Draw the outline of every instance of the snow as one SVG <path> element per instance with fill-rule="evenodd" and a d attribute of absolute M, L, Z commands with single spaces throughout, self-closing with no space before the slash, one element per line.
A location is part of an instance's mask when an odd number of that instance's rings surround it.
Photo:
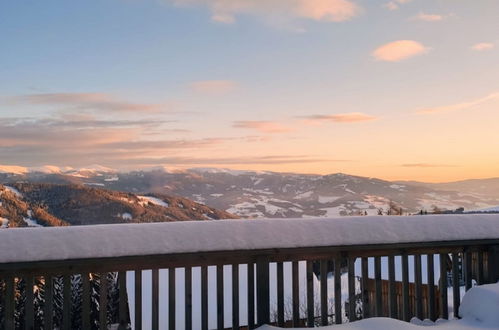
<path fill-rule="evenodd" d="M 22 228 L 0 232 L 0 262 L 77 259 L 81 258 L 149 255 L 158 254 L 279 248 L 292 248 L 330 246 L 338 246 L 419 242 L 431 242 L 451 240 L 499 239 L 499 219 L 498 215 L 476 214 L 474 215 L 439 215 L 417 216 L 372 216 L 304 219 L 268 219 L 173 222 L 169 223 L 123 224 L 67 227 Z M 53 241 L 66 248 L 54 250 Z M 19 246 L 14 252 L 11 246 Z"/>
<path fill-rule="evenodd" d="M 43 227 L 42 225 L 38 224 L 38 222 L 34 219 L 32 218 L 33 212 L 30 210 L 28 210 L 27 213 L 28 213 L 28 217 L 23 217 L 24 222 L 30 227 Z"/>
<path fill-rule="evenodd" d="M 20 175 L 25 174 L 28 172 L 28 168 L 20 166 L 10 165 L 0 165 L 0 173 L 16 174 Z"/>
<path fill-rule="evenodd" d="M 151 203 L 157 205 L 165 207 L 169 207 L 168 203 L 167 203 L 160 199 L 155 197 L 149 196 L 138 196 L 138 197 L 141 201 L 142 202 L 138 202 L 143 206 L 148 204 L 146 203 Z"/>
<path fill-rule="evenodd" d="M 499 327 L 499 284 L 491 284 L 475 287 L 464 295 L 460 308 L 460 315 L 463 319 L 474 321 L 492 326 Z"/>
<path fill-rule="evenodd" d="M 130 213 L 124 212 L 126 213 L 119 214 L 118 216 L 125 220 L 132 220 L 133 217 L 132 216 Z"/>
<path fill-rule="evenodd" d="M 495 329 L 499 328 L 499 315 L 497 312 L 499 309 L 499 283 L 474 287 L 465 294 L 461 303 L 460 312 L 461 319 L 444 320 L 440 319 L 435 322 L 413 318 L 410 323 L 398 320 L 382 317 L 371 318 L 340 325 L 321 327 L 318 329 L 325 330 L 403 330 L 407 329 L 412 330 L 419 329 L 423 330 L 422 326 L 440 330 L 465 330 L 488 329 Z M 257 330 L 273 330 L 280 329 L 275 327 L 264 325 Z"/>
<path fill-rule="evenodd" d="M 324 204 L 331 203 L 341 198 L 342 197 L 334 196 L 323 196 L 319 195 L 318 197 L 318 201 L 320 204 Z"/>
<path fill-rule="evenodd" d="M 301 193 L 295 196 L 294 199 L 305 199 L 310 198 L 313 194 L 315 192 L 311 191 L 306 191 L 308 192 Z"/>
<path fill-rule="evenodd" d="M 478 210 L 478 212 L 499 212 L 499 206 L 494 206 L 496 207 L 491 207 L 483 209 Z"/>
<path fill-rule="evenodd" d="M 0 228 L 8 228 L 9 220 L 5 218 L 0 217 Z"/>
<path fill-rule="evenodd" d="M 9 191 L 15 195 L 19 198 L 22 198 L 23 197 L 21 193 L 15 188 L 8 186 L 4 185 L 5 188 Z"/>

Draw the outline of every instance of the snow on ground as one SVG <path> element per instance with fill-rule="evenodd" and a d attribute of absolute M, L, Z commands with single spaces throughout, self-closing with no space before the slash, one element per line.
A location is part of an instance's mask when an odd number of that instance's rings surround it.
<path fill-rule="evenodd" d="M 342 197 L 334 196 L 323 196 L 319 195 L 318 197 L 318 201 L 320 204 L 324 204 L 331 203 L 341 198 Z"/>
<path fill-rule="evenodd" d="M 313 194 L 315 192 L 311 191 L 306 191 L 308 192 L 304 192 L 299 194 L 294 197 L 294 199 L 305 199 L 310 198 Z"/>
<path fill-rule="evenodd" d="M 8 228 L 9 220 L 5 218 L 0 217 L 0 228 Z"/>
<path fill-rule="evenodd" d="M 15 195 L 19 198 L 22 198 L 23 196 L 16 188 L 5 185 L 3 186 L 9 191 Z"/>
<path fill-rule="evenodd" d="M 42 225 L 38 224 L 38 222 L 34 219 L 32 218 L 33 214 L 34 213 L 30 210 L 28 210 L 28 217 L 23 217 L 24 222 L 30 227 L 43 227 Z"/>
<path fill-rule="evenodd" d="M 491 207 L 483 209 L 477 210 L 480 212 L 499 212 L 499 206 L 494 206 L 496 207 Z"/>
<path fill-rule="evenodd" d="M 127 256 L 156 254 L 277 248 L 292 248 L 330 246 L 341 246 L 371 244 L 388 244 L 418 242 L 431 242 L 452 240 L 499 239 L 499 216 L 491 214 L 475 214 L 471 215 L 439 215 L 417 216 L 371 216 L 301 219 L 292 219 L 221 220 L 217 221 L 126 224 L 43 228 L 39 229 L 25 228 L 0 232 L 0 262 L 72 259 L 95 257 Z M 66 248 L 53 251 L 53 242 L 58 242 Z M 13 252 L 10 246 L 22 246 Z M 39 230 L 45 231 L 41 236 Z"/>
<path fill-rule="evenodd" d="M 321 330 L 407 330 L 422 329 L 427 326 L 441 330 L 465 330 L 488 329 L 499 329 L 499 295 L 499 284 L 489 284 L 476 287 L 474 287 L 464 295 L 460 310 L 460 315 L 463 319 L 442 320 L 438 320 L 434 323 L 428 320 L 421 321 L 415 318 L 410 323 L 388 318 L 371 318 L 341 325 L 337 325 L 324 327 L 320 327 Z M 259 328 L 259 330 L 275 330 L 279 328 L 266 325 Z"/>
<path fill-rule="evenodd" d="M 167 203 L 162 200 L 161 199 L 149 196 L 139 196 L 137 197 L 141 200 L 140 201 L 139 203 L 143 206 L 148 204 L 149 203 L 165 207 L 169 207 L 168 203 Z"/>

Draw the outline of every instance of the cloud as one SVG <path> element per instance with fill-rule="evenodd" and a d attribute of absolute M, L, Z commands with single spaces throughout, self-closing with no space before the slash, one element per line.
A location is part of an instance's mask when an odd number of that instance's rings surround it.
<path fill-rule="evenodd" d="M 481 42 L 483 43 L 478 43 L 471 46 L 471 49 L 475 51 L 483 51 L 490 50 L 494 48 L 494 44 L 489 42 Z"/>
<path fill-rule="evenodd" d="M 391 11 L 399 9 L 401 5 L 403 5 L 412 1 L 413 0 L 393 0 L 395 1 L 390 1 L 382 5 L 384 7 Z"/>
<path fill-rule="evenodd" d="M 349 162 L 350 160 L 324 158 L 296 155 L 276 155 L 272 156 L 262 156 L 240 157 L 214 157 L 210 158 L 204 157 L 171 157 L 155 158 L 130 160 L 129 164 L 134 164 L 142 166 L 167 165 L 181 165 L 185 166 L 200 165 L 268 165 L 291 164 L 308 163 L 331 162 Z"/>
<path fill-rule="evenodd" d="M 353 123 L 369 121 L 376 120 L 377 117 L 369 115 L 362 113 L 354 112 L 352 113 L 347 113 L 328 115 L 314 115 L 299 117 L 306 119 L 311 124 L 324 122 L 347 123 Z"/>
<path fill-rule="evenodd" d="M 428 14 L 422 12 L 412 18 L 415 20 L 417 20 L 429 22 L 436 22 L 444 20 L 447 16 L 446 15 L 432 14 Z"/>
<path fill-rule="evenodd" d="M 411 163 L 407 164 L 402 164 L 401 167 L 416 168 L 431 168 L 450 167 L 457 167 L 454 165 L 440 164 L 422 163 Z"/>
<path fill-rule="evenodd" d="M 11 103 L 18 104 L 45 105 L 70 107 L 70 109 L 77 110 L 87 110 L 113 112 L 141 112 L 154 113 L 159 112 L 165 108 L 165 105 L 157 104 L 135 103 L 118 99 L 108 94 L 102 93 L 46 93 L 42 94 L 30 94 L 17 96 L 10 98 Z"/>
<path fill-rule="evenodd" d="M 233 127 L 237 128 L 252 129 L 256 130 L 263 133 L 284 133 L 289 132 L 294 130 L 289 127 L 283 125 L 276 122 L 268 121 L 237 121 L 233 123 Z"/>
<path fill-rule="evenodd" d="M 237 87 L 237 83 L 233 81 L 229 80 L 206 80 L 204 81 L 197 81 L 190 84 L 191 89 L 195 91 L 200 93 L 211 94 L 215 94 L 219 95 L 228 93 L 232 91 Z"/>
<path fill-rule="evenodd" d="M 233 24 L 236 20 L 237 16 L 244 15 L 254 16 L 269 21 L 287 21 L 299 19 L 303 19 L 328 22 L 341 22 L 350 20 L 361 13 L 361 8 L 351 0 L 249 0 L 165 0 L 171 2 L 178 6 L 197 7 L 207 7 L 211 13 L 211 19 L 216 22 L 220 23 Z"/>
<path fill-rule="evenodd" d="M 487 102 L 493 100 L 499 99 L 499 92 L 495 92 L 497 93 L 492 93 L 484 97 L 476 99 L 471 101 L 458 103 L 442 106 L 430 108 L 425 108 L 417 110 L 416 113 L 421 114 L 432 114 L 445 112 L 449 112 L 467 109 Z"/>
<path fill-rule="evenodd" d="M 378 61 L 397 62 L 428 53 L 430 49 L 427 47 L 416 41 L 410 40 L 399 40 L 397 41 L 391 42 L 383 45 L 379 47 L 372 52 L 372 56 Z"/>

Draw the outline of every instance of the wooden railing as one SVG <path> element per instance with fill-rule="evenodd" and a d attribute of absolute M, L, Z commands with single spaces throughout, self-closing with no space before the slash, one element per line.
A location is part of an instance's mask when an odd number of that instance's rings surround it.
<path fill-rule="evenodd" d="M 130 326 L 142 330 L 144 318 L 150 319 L 150 329 L 176 328 L 195 329 L 219 328 L 246 329 L 269 323 L 281 326 L 312 326 L 334 324 L 377 316 L 386 316 L 408 321 L 414 316 L 434 320 L 449 317 L 448 294 L 448 283 L 452 283 L 451 295 L 454 314 L 458 316 L 461 284 L 468 291 L 474 282 L 478 284 L 496 282 L 499 278 L 499 239 L 479 239 L 436 242 L 417 242 L 390 244 L 306 247 L 155 254 L 149 255 L 0 263 L 1 300 L 0 305 L 1 329 L 52 329 L 57 326 L 63 329 L 107 329 L 110 324 L 119 324 L 123 330 Z M 143 287 L 145 272 L 151 284 L 151 292 L 145 292 Z M 143 308 L 143 297 L 150 299 L 151 310 Z M 181 269 L 183 277 L 179 278 L 176 270 Z M 228 314 L 224 304 L 232 306 Z M 346 288 L 342 285 L 342 278 L 347 283 Z M 215 288 L 208 285 L 212 282 L 216 283 Z M 193 294 L 200 298 L 193 301 Z M 231 298 L 224 297 L 229 291 Z"/>

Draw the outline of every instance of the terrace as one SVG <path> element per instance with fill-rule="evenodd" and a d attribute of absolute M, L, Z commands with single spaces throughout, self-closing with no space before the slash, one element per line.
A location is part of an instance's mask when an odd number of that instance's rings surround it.
<path fill-rule="evenodd" d="M 378 316 L 383 316 L 408 321 L 413 317 L 434 320 L 458 315 L 462 294 L 476 284 L 495 283 L 499 277 L 499 218 L 495 215 L 439 215 L 403 217 L 350 217 L 331 219 L 297 219 L 239 220 L 17 229 L 0 230 L 0 287 L 2 291 L 0 306 L 0 328 L 51 329 L 107 329 L 111 327 L 141 329 L 251 329 L 266 323 L 284 327 L 333 325 Z"/>

